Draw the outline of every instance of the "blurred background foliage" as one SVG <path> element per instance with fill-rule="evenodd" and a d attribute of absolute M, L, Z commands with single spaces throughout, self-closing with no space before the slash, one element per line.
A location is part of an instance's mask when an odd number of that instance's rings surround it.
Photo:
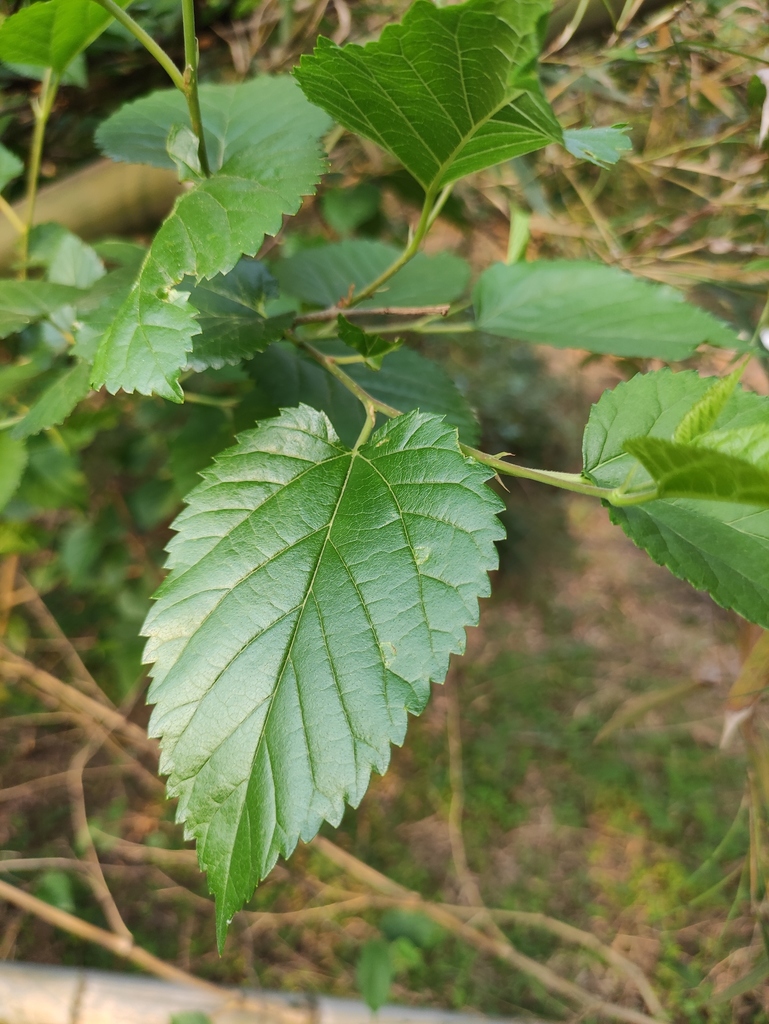
<path fill-rule="evenodd" d="M 463 790 L 466 869 L 489 907 L 548 914 L 590 933 L 643 968 L 675 1022 L 769 1022 L 764 914 L 764 801 L 739 741 L 719 750 L 720 712 L 749 638 L 733 619 L 650 564 L 583 499 L 544 494 L 522 482 L 505 494 L 507 535 L 496 593 L 463 658 L 356 813 L 349 812 L 333 841 L 425 897 L 461 903 L 466 882 L 452 829 L 459 785 Z M 3 858 L 75 858 L 95 849 L 135 941 L 169 962 L 213 980 L 346 995 L 379 984 L 402 1002 L 561 1018 L 566 1006 L 540 985 L 414 914 L 384 909 L 310 847 L 276 869 L 232 927 L 223 958 L 215 953 L 212 905 L 149 760 L 110 741 L 80 765 L 89 724 L 42 702 L 29 671 L 42 669 L 86 688 L 95 680 L 111 702 L 145 725 L 140 627 L 157 583 L 172 520 L 199 471 L 270 403 L 244 369 L 228 367 L 199 374 L 183 407 L 139 396 L 94 394 L 64 424 L 33 439 L 22 483 L 0 520 L 0 769 L 0 845 Z M 563 125 L 630 123 L 634 152 L 609 171 L 581 163 L 554 147 L 460 182 L 426 246 L 462 255 L 478 271 L 507 253 L 511 219 L 522 225 L 525 256 L 597 259 L 673 285 L 745 332 L 753 332 L 769 286 L 766 154 L 756 143 L 765 90 L 755 72 L 769 65 L 769 21 L 760 0 L 694 0 L 674 7 L 624 5 L 618 25 L 583 34 L 576 18 L 552 41 L 541 70 L 546 89 Z M 486 451 L 509 451 L 532 464 L 578 469 L 581 426 L 602 388 L 652 365 L 538 349 L 479 334 L 408 338 L 409 345 L 440 362 L 476 410 Z M 401 13 L 406 4 L 339 0 L 204 0 L 198 5 L 203 79 L 221 81 L 288 69 L 319 33 L 363 41 Z M 331 152 L 331 171 L 319 193 L 263 254 L 270 261 L 333 240 L 362 236 L 402 244 L 421 199 L 417 184 L 367 141 L 342 135 Z M 165 83 L 163 74 L 118 26 L 97 40 L 59 95 L 46 144 L 43 176 L 54 181 L 95 160 L 94 128 L 120 104 Z M 578 945 L 566 945 L 550 931 L 503 919 L 516 947 L 591 991 L 630 1007 L 643 1007 L 635 988 Z M 53 332 L 31 327 L 0 349 L 0 417 L 18 417 L 44 387 L 66 343 Z M 0 957 L 117 967 L 114 957 L 2 903 L 0 910 Z M 103 926 L 106 912 L 86 874 L 63 865 L 6 876 L 56 907 Z M 0 134 L 5 145 L 23 156 L 31 130 L 29 69 L 1 67 Z M 132 13 L 180 59 L 179 4 L 174 0 L 132 4 Z M 86 792 L 85 832 L 81 805 L 66 778 L 77 763 Z M 748 383 L 766 393 L 766 377 L 754 364 Z M 703 357 L 706 371 L 722 370 L 715 351 Z M 452 751 L 452 707 L 462 730 Z"/>

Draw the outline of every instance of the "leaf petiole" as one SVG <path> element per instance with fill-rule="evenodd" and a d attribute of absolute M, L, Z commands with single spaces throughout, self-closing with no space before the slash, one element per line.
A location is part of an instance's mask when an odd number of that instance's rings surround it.
<path fill-rule="evenodd" d="M 419 221 L 405 250 L 395 261 L 372 282 L 354 295 L 349 304 L 351 308 L 371 296 L 385 283 L 389 280 L 417 254 L 425 237 L 442 209 L 450 194 L 452 185 L 447 185 L 437 197 L 434 188 L 426 193 Z"/>
<path fill-rule="evenodd" d="M 34 126 L 27 177 L 25 220 L 20 240 L 20 277 L 26 278 L 29 252 L 29 236 L 33 225 L 46 127 L 56 98 L 60 77 L 52 68 L 48 68 L 43 76 L 39 98 L 33 101 Z"/>
<path fill-rule="evenodd" d="M 198 89 L 198 65 L 199 51 L 195 28 L 194 0 L 182 0 L 185 64 L 183 91 L 187 100 L 192 128 L 198 140 L 198 152 L 201 170 L 206 177 L 210 176 L 210 166 L 205 141 Z"/>

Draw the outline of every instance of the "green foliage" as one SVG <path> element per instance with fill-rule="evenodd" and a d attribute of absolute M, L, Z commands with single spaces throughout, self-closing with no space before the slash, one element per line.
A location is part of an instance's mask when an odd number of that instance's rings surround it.
<path fill-rule="evenodd" d="M 633 507 L 611 508 L 610 515 L 635 543 L 646 550 L 652 558 L 699 589 L 707 590 L 716 602 L 765 627 L 769 626 L 769 586 L 765 570 L 769 553 L 769 509 L 735 501 L 664 498 Z M 690 371 L 676 374 L 664 370 L 636 377 L 605 394 L 593 409 L 584 436 L 584 472 L 593 482 L 606 487 L 620 487 L 630 478 L 634 487 L 644 482 L 645 471 L 627 450 L 628 443 L 639 436 L 670 441 L 683 418 L 708 391 L 709 383 Z M 720 430 L 730 431 L 766 422 L 769 401 L 737 389 L 713 424 Z"/>
<path fill-rule="evenodd" d="M 91 0 L 47 0 L 30 5 L 7 18 L 0 27 L 0 59 L 8 63 L 50 68 L 61 74 L 80 53 L 99 36 L 113 19 L 111 15 Z M 116 0 L 120 7 L 126 7 L 131 0 Z"/>
<path fill-rule="evenodd" d="M 4 146 L 0 144 L 0 192 L 12 181 L 20 176 L 23 172 L 24 166 L 22 161 L 13 153 Z"/>
<path fill-rule="evenodd" d="M 627 125 L 617 125 L 609 128 L 566 129 L 563 133 L 564 146 L 570 153 L 578 158 L 587 160 L 605 168 L 617 163 L 623 153 L 632 151 L 632 143 L 624 133 L 631 127 Z"/>
<path fill-rule="evenodd" d="M 92 386 L 161 395 L 176 402 L 183 398 L 178 379 L 199 329 L 193 308 L 172 290 L 188 275 L 198 280 L 230 271 L 243 255 L 255 256 L 265 235 L 278 232 L 284 214 L 296 213 L 302 196 L 312 193 L 323 167 L 317 141 L 328 125 L 324 116 L 308 105 L 289 78 L 263 78 L 237 86 L 211 86 L 201 90 L 204 110 L 215 110 L 210 123 L 223 129 L 215 149 L 211 148 L 212 177 L 202 179 L 179 199 L 156 235 L 135 282 L 100 343 L 95 359 Z M 115 115 L 120 124 L 100 142 L 112 158 L 160 160 L 158 146 L 179 116 L 174 92 L 152 95 L 150 104 L 141 100 Z M 143 136 L 149 104 L 158 131 L 144 140 L 138 152 L 131 139 Z"/>
<path fill-rule="evenodd" d="M 390 991 L 393 975 L 393 968 L 389 943 L 380 939 L 376 939 L 368 942 L 362 947 L 356 970 L 358 985 L 365 1002 L 372 1011 L 376 1012 L 386 1003 Z"/>
<path fill-rule="evenodd" d="M 23 441 L 15 438 L 7 431 L 2 431 L 0 435 L 0 509 L 4 508 L 16 490 L 18 486 L 27 463 L 27 452 Z"/>
<path fill-rule="evenodd" d="M 271 342 L 280 339 L 293 321 L 293 314 L 279 314 L 269 318 L 265 313 L 265 301 L 278 295 L 277 284 L 264 265 L 254 260 L 244 258 L 227 275 L 218 275 L 193 287 L 189 300 L 198 313 L 197 321 L 200 332 L 193 338 L 193 347 L 188 359 L 188 365 L 198 371 L 207 367 L 220 368 L 226 364 L 236 364 L 262 350 Z"/>
<path fill-rule="evenodd" d="M 397 247 L 379 241 L 356 239 L 308 249 L 277 263 L 273 269 L 281 288 L 290 295 L 311 305 L 334 307 L 384 272 L 401 253 Z M 453 302 L 464 294 L 470 278 L 470 269 L 465 260 L 448 253 L 427 256 L 420 253 L 395 274 L 373 297 L 360 303 L 360 308 L 418 306 Z"/>
<path fill-rule="evenodd" d="M 494 513 L 502 506 L 483 483 L 489 472 L 460 455 L 455 433 L 436 417 L 412 412 L 387 424 L 352 452 L 339 441 L 325 416 L 303 405 L 245 434 L 208 469 L 175 525 L 178 532 L 169 549 L 169 575 L 146 622 L 147 660 L 153 662 L 151 733 L 160 737 L 170 793 L 179 798 L 178 815 L 197 842 L 199 859 L 216 899 L 220 946 L 229 920 L 282 854 L 288 857 L 299 839 L 310 840 L 324 819 L 338 824 L 346 802 L 356 805 L 364 794 L 372 767 L 382 774 L 388 764 L 390 744 L 404 741 L 407 713 L 420 714 L 428 700 L 430 682 L 443 682 L 450 654 L 464 649 L 464 627 L 477 621 L 477 598 L 488 593 L 487 572 L 496 566 L 494 543 L 502 535 Z"/>
<path fill-rule="evenodd" d="M 361 403 L 338 381 L 325 372 L 317 363 L 296 353 L 295 349 L 282 345 L 274 345 L 250 362 L 249 369 L 259 390 L 264 414 L 273 415 L 282 407 L 291 407 L 303 403 L 323 411 L 328 415 L 341 439 L 349 446 L 353 445 L 363 425 L 365 413 Z M 348 375 L 376 399 L 403 412 L 419 409 L 441 415 L 459 431 L 460 440 L 469 444 L 477 443 L 480 434 L 478 424 L 472 410 L 449 376 L 442 368 L 409 349 L 404 348 L 387 357 L 378 373 L 361 364 L 346 367 Z"/>
<path fill-rule="evenodd" d="M 81 361 L 64 370 L 61 374 L 35 401 L 21 421 L 13 429 L 12 434 L 13 438 L 25 438 L 62 423 L 70 414 L 81 400 L 85 398 L 90 390 L 89 380 L 90 368 L 88 364 Z"/>
<path fill-rule="evenodd" d="M 479 328 L 490 333 L 525 341 L 630 357 L 657 358 L 672 361 L 686 359 L 703 342 L 739 349 L 743 347 L 734 332 L 704 311 L 685 302 L 679 293 L 668 287 L 639 280 L 613 267 L 574 261 L 539 261 L 533 263 L 495 264 L 481 275 L 473 294 L 476 322 Z"/>
<path fill-rule="evenodd" d="M 74 302 L 83 297 L 83 291 L 77 287 L 37 280 L 1 280 L 0 285 L 0 338 L 5 338 L 49 316 L 61 307 Z"/>

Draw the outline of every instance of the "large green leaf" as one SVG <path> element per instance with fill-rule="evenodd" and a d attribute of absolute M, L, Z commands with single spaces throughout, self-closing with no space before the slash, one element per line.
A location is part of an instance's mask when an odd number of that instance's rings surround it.
<path fill-rule="evenodd" d="M 248 367 L 265 404 L 273 414 L 283 407 L 292 407 L 303 403 L 326 412 L 342 441 L 352 446 L 363 425 L 365 415 L 363 407 L 355 396 L 314 361 L 299 354 L 293 346 L 276 344 L 251 360 Z M 480 433 L 477 421 L 469 405 L 443 368 L 406 348 L 388 355 L 379 372 L 360 364 L 345 366 L 346 372 L 376 399 L 404 412 L 416 409 L 445 416 L 446 420 L 458 429 L 461 441 L 471 445 L 477 443 Z"/>
<path fill-rule="evenodd" d="M 395 261 L 401 252 L 397 247 L 379 241 L 360 239 L 334 243 L 304 250 L 275 264 L 273 270 L 282 290 L 308 303 L 320 306 L 334 306 L 348 297 L 351 291 L 360 289 L 375 279 Z M 466 290 L 470 277 L 470 268 L 466 261 L 447 252 L 431 256 L 420 253 L 391 278 L 373 297 L 360 304 L 360 308 L 418 306 L 449 303 L 461 297 Z"/>
<path fill-rule="evenodd" d="M 49 67 L 61 74 L 76 56 L 96 39 L 112 20 L 112 16 L 92 0 L 47 0 L 30 5 L 7 18 L 0 27 L 0 59 L 8 63 Z M 122 7 L 126 7 L 131 0 L 115 0 Z"/>
<path fill-rule="evenodd" d="M 278 284 L 261 262 L 246 258 L 240 261 L 233 270 L 196 286 L 190 294 L 190 301 L 198 312 L 197 320 L 200 332 L 193 340 L 193 347 L 187 363 L 196 371 L 209 367 L 219 368 L 226 364 L 235 364 L 263 349 L 270 343 L 280 338 L 295 318 L 291 313 L 267 317 L 265 311 L 265 300 L 278 296 Z"/>
<path fill-rule="evenodd" d="M 17 489 L 27 464 L 27 451 L 23 441 L 12 437 L 8 431 L 0 432 L 0 511 L 6 505 Z"/>
<path fill-rule="evenodd" d="M 70 414 L 81 400 L 87 396 L 90 390 L 89 385 L 90 366 L 85 362 L 78 362 L 64 371 L 34 402 L 22 420 L 13 429 L 13 436 L 17 438 L 25 438 L 62 423 Z"/>
<path fill-rule="evenodd" d="M 769 628 L 769 509 L 738 503 L 677 498 L 657 500 L 637 506 L 610 509 L 611 518 L 657 562 L 698 589 L 707 590 L 718 604 L 732 609 L 752 621 Z M 713 383 L 690 372 L 674 373 L 664 370 L 637 377 L 604 394 L 592 411 L 584 436 L 584 472 L 593 482 L 606 487 L 619 487 L 634 469 L 633 487 L 651 480 L 647 472 L 625 449 L 626 442 L 643 435 L 671 439 L 679 422 Z M 769 400 L 737 389 L 714 424 L 720 430 L 744 429 L 768 420 Z"/>
<path fill-rule="evenodd" d="M 81 289 L 65 285 L 36 280 L 1 280 L 0 285 L 0 338 L 4 338 L 36 322 L 49 316 L 62 306 L 76 302 L 84 297 L 84 293 Z"/>
<path fill-rule="evenodd" d="M 538 261 L 533 263 L 495 264 L 483 273 L 476 285 L 473 298 L 477 326 L 484 331 L 518 340 L 630 357 L 660 358 L 669 361 L 685 360 L 703 342 L 733 348 L 744 347 L 732 330 L 703 310 L 689 304 L 672 288 L 640 280 L 614 267 L 576 261 Z"/>
<path fill-rule="evenodd" d="M 386 27 L 378 40 L 363 47 L 353 43 L 341 47 L 321 37 L 313 55 L 304 56 L 294 73 L 309 99 L 329 112 L 343 126 L 374 141 L 397 157 L 426 190 L 433 190 L 470 173 L 562 140 L 562 131 L 540 89 L 536 75 L 542 21 L 550 7 L 546 0 L 470 0 L 462 5 L 439 7 L 425 0 L 416 0 L 400 24 Z"/>
<path fill-rule="evenodd" d="M 455 432 L 435 416 L 413 413 L 389 422 L 355 452 L 341 444 L 324 414 L 302 406 L 241 435 L 236 446 L 219 455 L 177 520 L 168 562 L 171 571 L 145 624 L 147 662 L 155 662 L 149 699 L 155 706 L 149 730 L 162 741 L 161 770 L 169 775 L 168 794 L 178 797 L 178 816 L 198 845 L 198 857 L 217 899 L 217 927 L 221 946 L 228 921 L 282 854 L 288 857 L 299 839 L 310 840 L 324 819 L 338 824 L 346 802 L 356 806 L 367 788 L 371 768 L 384 773 L 392 744 L 404 741 L 408 713 L 422 712 L 432 683 L 444 680 L 450 654 L 464 650 L 464 627 L 478 620 L 478 598 L 489 593 L 487 573 L 497 565 L 494 543 L 503 534 L 495 514 L 502 505 L 485 484 L 489 471 L 460 454 Z"/>
<path fill-rule="evenodd" d="M 187 360 L 194 336 L 200 332 L 194 307 L 173 289 L 187 276 L 199 280 L 230 272 L 242 255 L 255 256 L 266 234 L 277 233 L 284 215 L 297 212 L 302 196 L 312 193 L 325 165 L 317 139 L 327 128 L 329 119 L 306 101 L 292 79 L 263 77 L 237 86 L 207 86 L 201 90 L 205 111 L 217 109 L 222 133 L 209 153 L 213 174 L 180 197 L 155 237 L 137 279 L 97 351 L 92 382 L 113 392 L 121 388 L 129 392 L 156 393 L 176 401 L 183 399 L 178 377 Z M 132 103 L 121 124 L 134 115 L 141 126 L 144 104 L 158 102 L 157 95 Z M 174 91 L 164 94 L 168 104 L 164 126 L 175 124 L 178 102 Z M 130 142 L 123 148 L 109 148 L 110 156 L 133 160 Z"/>

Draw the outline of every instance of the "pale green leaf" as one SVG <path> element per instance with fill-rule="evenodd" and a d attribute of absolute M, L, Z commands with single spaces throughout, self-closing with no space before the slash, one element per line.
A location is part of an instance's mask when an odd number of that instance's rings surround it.
<path fill-rule="evenodd" d="M 213 174 L 182 195 L 156 235 L 135 284 L 97 350 L 92 381 L 95 387 L 159 395 L 179 402 L 183 398 L 178 380 L 199 329 L 195 308 L 173 289 L 187 276 L 199 281 L 230 272 L 242 255 L 255 256 L 266 234 L 274 234 L 280 229 L 284 215 L 297 212 L 303 196 L 312 193 L 324 165 L 317 139 L 328 127 L 327 117 L 308 104 L 291 78 L 264 77 L 239 85 L 207 86 L 201 90 L 204 110 L 218 110 L 220 115 L 211 122 L 223 125 L 223 133 L 209 153 Z M 138 118 L 146 101 L 140 100 L 119 113 Z M 165 94 L 171 124 L 175 123 L 175 93 Z M 159 102 L 157 94 L 148 98 L 155 110 Z M 127 150 L 121 158 L 132 159 Z"/>
<path fill-rule="evenodd" d="M 701 399 L 695 403 L 678 425 L 673 436 L 676 442 L 687 444 L 710 431 L 734 392 L 744 371 L 745 363 L 727 376 L 713 383 Z"/>
<path fill-rule="evenodd" d="M 24 165 L 17 155 L 9 150 L 4 146 L 0 144 L 0 192 L 13 180 L 20 176 L 24 169 Z"/>
<path fill-rule="evenodd" d="M 425 0 L 416 0 L 399 24 L 386 27 L 377 42 L 339 46 L 321 37 L 313 55 L 304 56 L 294 73 L 309 99 L 325 109 L 344 127 L 373 140 L 396 157 L 429 192 L 468 174 L 563 140 L 561 129 L 541 91 L 536 76 L 540 26 L 550 5 L 542 0 L 470 0 L 462 5 L 439 7 Z"/>
<path fill-rule="evenodd" d="M 166 145 L 167 151 L 177 170 L 180 181 L 196 181 L 203 176 L 199 153 L 199 139 L 188 125 L 174 125 L 170 130 Z"/>
<path fill-rule="evenodd" d="M 64 371 L 34 402 L 22 420 L 13 428 L 12 435 L 17 438 L 25 438 L 62 423 L 70 414 L 81 400 L 87 396 L 90 390 L 89 384 L 90 366 L 84 362 L 79 362 Z"/>
<path fill-rule="evenodd" d="M 632 144 L 625 134 L 629 129 L 629 125 L 618 125 L 611 127 L 597 128 L 568 129 L 563 131 L 563 143 L 568 152 L 579 159 L 584 159 L 605 168 L 617 163 L 623 153 L 632 151 Z"/>
<path fill-rule="evenodd" d="M 265 406 L 273 413 L 284 407 L 291 407 L 304 403 L 325 412 L 343 441 L 352 447 L 363 425 L 365 415 L 363 407 L 355 396 L 314 361 L 299 354 L 293 346 L 276 344 L 251 360 L 247 368 L 255 381 Z M 478 423 L 470 407 L 444 369 L 409 349 L 403 348 L 387 357 L 379 371 L 374 371 L 364 365 L 354 364 L 343 368 L 353 379 L 376 399 L 403 412 L 416 409 L 445 416 L 446 420 L 458 429 L 460 438 L 465 444 L 477 444 L 480 434 Z"/>
<path fill-rule="evenodd" d="M 402 344 L 400 339 L 387 339 L 375 333 L 369 333 L 340 314 L 337 318 L 337 328 L 340 340 L 355 350 L 364 357 L 366 365 L 375 370 L 380 370 L 385 356 L 397 350 Z"/>
<path fill-rule="evenodd" d="M 672 361 L 686 359 L 704 342 L 731 348 L 743 348 L 742 344 L 731 329 L 705 311 L 688 303 L 672 288 L 638 279 L 614 267 L 577 261 L 538 261 L 533 263 L 495 264 L 483 273 L 476 285 L 473 297 L 476 321 L 479 328 L 490 333 L 523 341 L 627 357 L 656 358 Z"/>
<path fill-rule="evenodd" d="M 217 928 L 221 946 L 228 922 L 281 855 L 289 856 L 300 838 L 308 842 L 325 819 L 338 825 L 346 802 L 356 806 L 367 788 L 371 770 L 385 772 L 392 744 L 404 741 L 408 712 L 419 714 L 428 700 L 431 682 L 443 682 L 451 653 L 464 650 L 464 628 L 478 619 L 478 598 L 489 593 L 487 573 L 497 565 L 494 543 L 503 534 L 495 515 L 502 505 L 485 484 L 489 471 L 460 454 L 455 431 L 436 417 L 412 413 L 387 423 L 355 452 L 341 444 L 324 414 L 303 406 L 247 432 L 208 469 L 175 524 L 177 535 L 169 546 L 169 575 L 142 630 L 150 637 L 144 657 L 155 665 L 149 699 L 155 706 L 149 732 L 161 738 L 161 765 L 188 836 L 197 839 L 198 857 L 217 900 Z"/>
<path fill-rule="evenodd" d="M 270 343 L 280 338 L 295 319 L 291 313 L 267 317 L 265 311 L 265 301 L 278 295 L 277 283 L 262 263 L 251 259 L 242 259 L 233 270 L 196 286 L 190 294 L 190 302 L 198 312 L 197 320 L 200 332 L 193 340 L 193 348 L 187 364 L 195 370 L 237 363 L 263 350 Z"/>
<path fill-rule="evenodd" d="M 663 498 L 685 497 L 745 503 L 769 508 L 769 471 L 735 455 L 700 445 L 686 445 L 658 437 L 641 437 L 627 440 L 625 450 L 639 460 L 655 482 L 659 496 Z"/>
<path fill-rule="evenodd" d="M 769 470 L 769 422 L 761 422 L 746 426 L 710 432 L 697 439 L 696 443 L 712 451 L 726 454 L 746 461 L 764 470 Z"/>
<path fill-rule="evenodd" d="M 12 437 L 8 431 L 0 432 L 0 510 L 2 510 L 17 490 L 27 463 L 27 451 L 24 441 Z"/>
<path fill-rule="evenodd" d="M 112 20 L 112 16 L 92 0 L 46 0 L 23 8 L 6 19 L 0 27 L 0 60 L 14 64 L 25 64 L 50 68 L 61 74 L 76 56 L 96 39 Z M 126 7 L 131 0 L 116 0 L 121 7 Z"/>
<path fill-rule="evenodd" d="M 634 542 L 648 552 L 654 560 L 698 589 L 708 591 L 717 603 L 769 628 L 769 510 L 742 503 L 671 498 L 629 507 L 610 508 L 611 520 L 621 526 Z M 679 422 L 708 389 L 711 382 L 690 371 L 677 373 L 666 370 L 639 376 L 605 393 L 592 411 L 584 436 L 584 472 L 594 483 L 611 488 L 620 487 L 634 468 L 633 487 L 651 481 L 647 472 L 624 448 L 628 440 L 643 435 L 671 439 Z M 737 389 L 714 424 L 721 430 L 742 429 L 765 421 L 769 416 L 769 400 Z"/>
<path fill-rule="evenodd" d="M 304 250 L 275 264 L 273 271 L 283 291 L 310 304 L 326 307 L 335 305 L 374 280 L 396 260 L 401 253 L 397 247 L 376 240 L 358 239 L 334 243 Z M 399 271 L 369 299 L 360 304 L 360 308 L 418 306 L 449 303 L 461 297 L 466 290 L 470 277 L 470 268 L 465 260 L 446 252 L 430 256 L 420 253 Z"/>
<path fill-rule="evenodd" d="M 82 289 L 88 289 L 105 274 L 104 264 L 94 249 L 73 233 L 58 223 L 45 223 L 34 227 L 30 234 L 29 247 L 29 263 L 33 266 L 45 267 L 46 279 L 54 283 L 71 286 Z"/>
<path fill-rule="evenodd" d="M 0 338 L 4 338 L 51 315 L 58 309 L 68 304 L 73 304 L 85 296 L 83 290 L 71 286 L 36 280 L 1 280 L 0 285 Z"/>

